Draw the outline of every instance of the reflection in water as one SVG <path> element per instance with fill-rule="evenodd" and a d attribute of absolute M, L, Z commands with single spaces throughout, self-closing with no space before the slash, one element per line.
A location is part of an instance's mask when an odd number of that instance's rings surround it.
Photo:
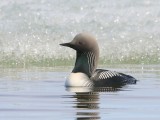
<path fill-rule="evenodd" d="M 99 92 L 112 92 L 120 90 L 117 88 L 108 87 L 104 88 L 96 88 L 92 89 L 94 88 L 78 87 L 69 87 L 65 90 L 76 93 L 72 97 L 76 99 L 75 105 L 73 106 L 77 109 L 76 112 L 76 119 L 79 120 L 100 120 L 99 109 Z"/>
<path fill-rule="evenodd" d="M 76 106 L 77 110 L 77 120 L 90 120 L 95 119 L 93 120 L 98 120 L 100 119 L 98 110 L 99 106 L 98 107 L 99 103 L 99 96 L 97 92 L 85 92 L 87 93 L 83 92 L 85 93 L 75 93 L 77 94 L 73 96 L 77 99 L 75 100 L 77 100 L 75 108 Z"/>

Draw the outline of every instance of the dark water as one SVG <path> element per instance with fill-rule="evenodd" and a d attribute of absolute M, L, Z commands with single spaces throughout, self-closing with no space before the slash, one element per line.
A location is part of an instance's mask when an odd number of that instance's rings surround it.
<path fill-rule="evenodd" d="M 70 68 L 39 68 L 25 69 L 11 68 L 13 69 L 5 68 L 1 69 L 0 76 L 0 120 L 56 120 L 54 119 L 63 120 L 94 120 L 118 120 L 116 119 L 123 120 L 143 120 L 159 120 L 160 118 L 160 65 L 151 65 L 147 66 L 141 66 L 113 67 L 109 69 L 126 73 L 132 75 L 138 79 L 139 79 L 138 83 L 135 85 L 126 86 L 118 90 L 110 90 L 103 92 L 87 92 L 86 90 L 78 88 L 70 89 L 66 89 L 64 86 L 65 77 L 69 74 Z M 73 92 L 76 91 L 77 93 Z"/>

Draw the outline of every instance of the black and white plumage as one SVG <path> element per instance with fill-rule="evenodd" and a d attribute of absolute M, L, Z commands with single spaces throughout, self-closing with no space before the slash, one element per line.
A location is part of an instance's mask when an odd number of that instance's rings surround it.
<path fill-rule="evenodd" d="M 106 86 L 110 87 L 110 86 L 114 87 L 118 87 L 128 84 L 134 84 L 136 83 L 136 79 L 131 76 L 121 73 L 120 73 L 113 71 L 106 70 L 100 69 L 96 69 L 96 70 L 90 79 L 93 80 L 96 87 L 106 87 Z"/>
<path fill-rule="evenodd" d="M 74 49 L 75 51 L 76 49 L 76 60 L 75 65 L 69 77 L 66 81 L 66 86 L 75 87 L 119 87 L 128 84 L 135 84 L 137 80 L 131 76 L 125 74 L 107 70 L 100 69 L 96 69 L 97 67 L 99 56 L 99 48 L 95 38 L 90 35 L 86 33 L 81 33 L 77 35 L 76 35 L 74 39 L 70 42 L 68 43 L 64 43 L 60 44 L 60 45 L 69 47 Z"/>

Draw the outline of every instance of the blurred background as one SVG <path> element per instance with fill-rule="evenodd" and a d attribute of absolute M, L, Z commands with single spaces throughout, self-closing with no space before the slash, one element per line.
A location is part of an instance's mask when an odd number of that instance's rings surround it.
<path fill-rule="evenodd" d="M 92 34 L 96 37 L 100 47 L 100 64 L 123 64 L 121 63 L 130 64 L 159 64 L 160 62 L 160 24 L 160 1 L 158 0 L 109 0 L 102 0 L 97 2 L 96 0 L 58 0 L 0 0 L 0 66 L 7 67 L 11 67 L 18 66 L 22 67 L 31 66 L 47 66 L 72 65 L 75 57 L 75 51 L 67 48 L 62 48 L 59 43 L 71 41 L 76 34 L 82 32 L 88 32 Z"/>

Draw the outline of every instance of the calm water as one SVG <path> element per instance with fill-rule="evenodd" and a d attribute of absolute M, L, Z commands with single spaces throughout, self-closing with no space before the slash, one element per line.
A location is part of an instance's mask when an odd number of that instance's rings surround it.
<path fill-rule="evenodd" d="M 137 66 L 139 65 L 123 65 L 125 66 L 111 67 L 109 69 L 126 73 L 134 76 L 139 80 L 137 84 L 124 87 L 120 90 L 114 91 L 109 90 L 105 92 L 83 92 L 86 91 L 81 89 L 75 88 L 67 91 L 64 86 L 64 82 L 66 77 L 70 72 L 71 68 L 35 68 L 25 69 L 11 68 L 13 69 L 6 68 L 0 69 L 0 119 L 3 120 L 51 120 L 55 119 L 64 120 L 90 120 L 91 118 L 97 120 L 112 120 L 116 119 L 123 120 L 133 119 L 142 120 L 159 120 L 160 118 L 160 79 L 160 65 Z"/>

